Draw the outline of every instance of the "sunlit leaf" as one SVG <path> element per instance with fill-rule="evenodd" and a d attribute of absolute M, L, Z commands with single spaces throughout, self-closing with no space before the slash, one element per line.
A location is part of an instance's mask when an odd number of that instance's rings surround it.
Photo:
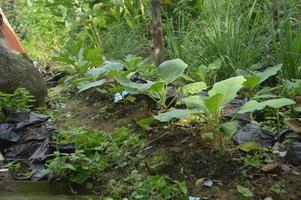
<path fill-rule="evenodd" d="M 204 103 L 210 112 L 212 114 L 216 117 L 217 117 L 221 114 L 220 113 L 225 97 L 225 95 L 223 94 L 216 94 L 212 96 L 204 100 L 203 99 Z"/>
<path fill-rule="evenodd" d="M 222 103 L 222 105 L 224 105 L 228 103 L 232 100 L 237 96 L 237 92 L 243 87 L 243 83 L 247 80 L 242 76 L 236 76 L 238 77 L 233 77 L 219 82 L 214 84 L 213 88 L 208 92 L 209 96 L 211 97 L 217 94 L 222 94 L 224 95 L 224 99 Z"/>
<path fill-rule="evenodd" d="M 171 60 L 163 62 L 158 68 L 157 73 L 159 79 L 168 83 L 170 83 L 174 81 L 183 75 L 185 70 L 188 66 L 188 65 L 181 60 L 179 59 L 173 59 L 175 60 Z"/>
<path fill-rule="evenodd" d="M 255 75 L 259 77 L 260 77 L 260 81 L 259 84 L 263 82 L 268 79 L 268 78 L 277 74 L 278 72 L 279 71 L 280 71 L 283 65 L 281 64 L 277 65 L 273 67 L 270 67 L 266 69 L 262 72 L 257 72 Z"/>
<path fill-rule="evenodd" d="M 198 93 L 206 89 L 207 89 L 207 87 L 206 83 L 202 82 L 198 82 L 194 83 L 188 84 L 182 87 L 181 90 L 185 95 L 197 94 Z"/>

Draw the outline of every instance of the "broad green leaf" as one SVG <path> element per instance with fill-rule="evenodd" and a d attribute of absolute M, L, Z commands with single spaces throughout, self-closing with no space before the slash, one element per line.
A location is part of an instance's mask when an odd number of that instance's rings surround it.
<path fill-rule="evenodd" d="M 259 84 L 260 84 L 266 80 L 270 77 L 275 75 L 279 72 L 277 71 L 280 71 L 283 65 L 281 64 L 277 65 L 276 66 L 267 68 L 265 71 L 261 72 L 257 72 L 255 75 L 259 77 L 260 77 L 260 81 Z"/>
<path fill-rule="evenodd" d="M 248 188 L 247 188 L 243 186 L 237 185 L 237 191 L 244 197 L 249 198 L 254 196 L 253 192 Z"/>
<path fill-rule="evenodd" d="M 203 99 L 204 103 L 211 114 L 215 117 L 219 117 L 221 109 L 222 109 L 223 104 L 225 97 L 225 95 L 223 94 L 216 94 L 212 96 L 204 100 Z"/>
<path fill-rule="evenodd" d="M 292 100 L 287 98 L 279 98 L 281 99 L 276 99 L 268 100 L 264 102 L 261 103 L 265 103 L 268 106 L 274 108 L 280 108 L 286 106 L 295 104 L 295 101 Z"/>
<path fill-rule="evenodd" d="M 190 110 L 186 109 L 174 109 L 167 112 L 163 113 L 162 113 L 158 115 L 154 116 L 154 118 L 161 122 L 167 122 L 173 119 L 180 119 L 187 116 L 191 114 L 194 114 L 199 113 L 199 110 L 195 109 Z"/>
<path fill-rule="evenodd" d="M 183 75 L 185 70 L 188 66 L 188 65 L 181 60 L 179 59 L 173 59 L 175 60 L 171 60 L 163 62 L 158 68 L 157 71 L 157 73 L 159 80 L 166 81 L 164 82 L 170 83 L 174 81 Z"/>
<path fill-rule="evenodd" d="M 227 140 L 231 139 L 235 132 L 237 131 L 238 127 L 238 122 L 236 121 L 232 121 L 228 122 L 220 124 L 220 129 L 222 130 L 223 134 L 223 138 Z"/>
<path fill-rule="evenodd" d="M 187 107 L 187 108 L 192 109 L 196 108 L 201 110 L 206 111 L 207 108 L 206 107 L 203 102 L 201 97 L 199 96 L 189 96 L 191 97 L 187 97 L 183 99 L 182 98 L 183 104 L 184 102 Z"/>
<path fill-rule="evenodd" d="M 255 141 L 251 141 L 238 145 L 238 147 L 239 149 L 245 152 L 252 152 L 250 151 L 261 149 L 262 146 L 257 142 Z"/>
<path fill-rule="evenodd" d="M 116 62 L 112 62 L 114 63 L 105 64 L 102 68 L 104 72 L 109 73 L 110 71 L 114 71 L 119 72 L 123 70 L 124 68 L 123 64 Z"/>
<path fill-rule="evenodd" d="M 79 91 L 77 92 L 80 93 L 89 89 L 100 86 L 104 85 L 106 82 L 106 80 L 105 79 L 101 79 L 101 80 L 86 84 L 81 86 Z"/>
<path fill-rule="evenodd" d="M 182 87 L 181 90 L 184 94 L 185 95 L 197 94 L 198 93 L 206 89 L 207 89 L 207 87 L 206 83 L 202 82 L 198 82 L 194 83 L 188 84 Z"/>
<path fill-rule="evenodd" d="M 266 105 L 264 104 L 262 104 L 255 100 L 251 100 L 247 102 L 240 108 L 241 109 L 237 112 L 240 114 L 248 113 L 249 112 L 253 112 L 257 110 L 261 110 L 265 108 Z"/>
<path fill-rule="evenodd" d="M 243 83 L 247 80 L 242 76 L 236 76 L 238 77 L 233 77 L 219 82 L 214 84 L 213 88 L 208 92 L 209 96 L 211 97 L 217 94 L 222 94 L 224 95 L 224 99 L 222 103 L 222 105 L 224 105 L 228 103 L 232 100 L 237 96 L 237 92 L 243 87 Z"/>
<path fill-rule="evenodd" d="M 244 86 L 249 88 L 253 88 L 259 85 L 260 81 L 260 77 L 258 76 L 245 76 L 246 81 L 244 82 Z"/>
<path fill-rule="evenodd" d="M 246 103 L 242 106 L 238 112 L 240 114 L 251 112 L 253 112 L 257 110 L 262 110 L 267 106 L 274 108 L 280 108 L 286 106 L 295 104 L 296 103 L 292 100 L 287 98 L 282 98 L 278 99 L 273 99 L 261 102 L 259 102 L 255 100 L 251 100 Z"/>

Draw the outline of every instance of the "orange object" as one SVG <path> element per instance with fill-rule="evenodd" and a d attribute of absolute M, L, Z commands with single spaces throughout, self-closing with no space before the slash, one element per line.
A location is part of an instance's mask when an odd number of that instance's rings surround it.
<path fill-rule="evenodd" d="M 0 22 L 0 32 L 1 30 L 0 37 L 0 45 L 9 50 L 14 51 L 20 53 L 25 53 L 25 49 L 22 46 L 22 45 L 14 31 L 8 21 L 0 7 L 0 20 L 1 20 L 2 17 L 2 23 Z"/>

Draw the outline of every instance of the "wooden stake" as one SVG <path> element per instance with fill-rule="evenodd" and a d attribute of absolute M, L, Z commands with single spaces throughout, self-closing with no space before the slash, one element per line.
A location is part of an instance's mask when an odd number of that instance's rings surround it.
<path fill-rule="evenodd" d="M 154 50 L 155 62 L 156 66 L 158 66 L 164 61 L 163 42 L 163 32 L 161 26 L 161 21 L 160 4 L 160 0 L 152 0 L 152 28 L 153 42 Z"/>

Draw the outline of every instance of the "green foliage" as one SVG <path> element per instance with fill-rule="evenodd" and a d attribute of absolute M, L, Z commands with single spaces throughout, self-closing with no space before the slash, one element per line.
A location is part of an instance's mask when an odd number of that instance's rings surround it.
<path fill-rule="evenodd" d="M 121 168 L 127 166 L 138 164 L 140 162 L 141 156 L 130 151 L 137 148 L 140 149 L 143 145 L 143 141 L 136 135 L 130 133 L 125 129 L 120 129 L 111 134 L 82 130 L 62 131 L 57 133 L 55 136 L 57 146 L 64 144 L 68 144 L 72 143 L 76 145 L 77 149 L 75 153 L 67 154 L 56 152 L 49 157 L 53 157 L 48 162 L 47 166 L 50 173 L 57 174 L 65 178 L 69 181 L 81 184 L 88 181 L 98 181 L 105 172 L 107 170 L 111 167 Z"/>
<path fill-rule="evenodd" d="M 264 157 L 259 153 L 255 153 L 254 155 L 248 154 L 245 156 L 240 158 L 240 161 L 242 161 L 244 168 L 247 169 L 257 168 L 257 169 L 261 167 L 264 160 Z"/>
<path fill-rule="evenodd" d="M 123 86 L 126 91 L 133 94 L 143 94 L 147 95 L 161 105 L 166 108 L 169 106 L 166 101 L 167 99 L 167 85 L 175 81 L 184 75 L 184 71 L 189 66 L 180 59 L 173 59 L 175 60 L 166 61 L 161 64 L 157 69 L 152 72 L 152 74 L 157 81 L 153 81 L 147 80 L 146 83 L 137 83 L 130 80 L 132 75 L 135 73 L 125 72 L 120 74 L 115 77 L 119 84 Z"/>
<path fill-rule="evenodd" d="M 178 119 L 186 116 L 191 114 L 202 113 L 206 114 L 206 119 L 213 128 L 213 132 L 211 133 L 214 137 L 214 141 L 217 143 L 220 148 L 223 148 L 225 140 L 229 140 L 236 131 L 237 129 L 237 122 L 233 121 L 224 123 L 220 123 L 220 117 L 223 107 L 237 96 L 237 92 L 242 88 L 245 81 L 245 78 L 242 76 L 238 76 L 214 84 L 212 88 L 208 93 L 209 97 L 190 96 L 182 100 L 186 105 L 188 109 L 187 110 L 177 109 L 173 109 L 167 112 L 154 116 L 154 118 L 162 122 L 168 121 L 174 118 Z M 203 89 L 204 87 L 200 88 Z"/>
<path fill-rule="evenodd" d="M 8 10 L 5 12 L 15 31 L 18 33 L 22 40 L 22 43 L 27 51 L 30 57 L 44 64 L 49 62 L 54 54 L 62 49 L 65 44 L 66 40 L 68 36 L 68 27 L 66 27 L 62 18 L 53 14 L 49 8 L 45 6 L 45 0 L 29 0 L 25 1 L 21 0 L 14 1 L 8 1 L 3 4 L 11 4 L 11 6 L 15 8 L 12 10 Z"/>
<path fill-rule="evenodd" d="M 24 88 L 18 88 L 11 94 L 0 92 L 0 109 L 4 108 L 9 110 L 10 111 L 21 110 L 25 110 L 29 109 L 34 101 L 34 97 L 31 95 L 30 95 L 29 91 Z"/>
<path fill-rule="evenodd" d="M 144 57 L 148 57 L 151 53 L 151 46 L 149 45 L 150 41 L 149 34 L 150 30 L 145 28 L 142 24 L 138 26 L 133 28 L 129 27 L 125 22 L 120 24 L 115 24 L 108 26 L 106 30 L 100 35 L 106 58 L 110 60 L 123 60 L 125 55 L 131 54 Z"/>
<path fill-rule="evenodd" d="M 301 25 L 300 23 L 295 25 L 291 21 L 287 21 L 282 27 L 282 29 L 279 34 L 280 40 L 280 42 L 275 42 L 276 44 L 276 50 L 278 62 L 282 62 L 284 65 L 284 67 L 282 71 L 282 77 L 286 79 L 296 79 L 301 77 Z"/>
<path fill-rule="evenodd" d="M 283 93 L 281 94 L 288 97 L 292 97 L 291 98 L 301 94 L 301 79 L 297 79 L 295 80 L 290 81 L 288 80 L 283 80 L 283 88 L 281 93 Z"/>
<path fill-rule="evenodd" d="M 246 198 L 250 198 L 255 196 L 254 195 L 252 191 L 248 188 L 240 185 L 237 185 L 237 190 L 239 194 Z"/>
<path fill-rule="evenodd" d="M 275 183 L 277 184 L 273 185 L 271 189 L 272 191 L 273 192 L 279 195 L 282 194 L 288 193 L 287 192 L 285 188 L 282 184 L 278 183 Z"/>
<path fill-rule="evenodd" d="M 172 181 L 169 177 L 165 176 L 144 176 L 138 173 L 135 169 L 131 174 L 122 181 L 110 180 L 108 187 L 109 194 L 112 199 L 120 199 L 126 197 L 131 200 L 142 199 L 148 199 L 150 198 L 156 200 L 169 200 L 173 199 L 178 200 L 186 199 L 188 194 L 187 188 L 185 183 L 176 181 Z"/>
<path fill-rule="evenodd" d="M 251 100 L 246 103 L 242 106 L 238 112 L 238 113 L 243 114 L 243 113 L 252 112 L 260 110 L 262 110 L 268 106 L 269 107 L 273 108 L 278 109 L 282 107 L 295 104 L 295 103 L 293 100 L 285 98 L 281 98 L 279 99 L 274 99 L 268 100 L 261 102 L 259 102 L 255 100 Z"/>

